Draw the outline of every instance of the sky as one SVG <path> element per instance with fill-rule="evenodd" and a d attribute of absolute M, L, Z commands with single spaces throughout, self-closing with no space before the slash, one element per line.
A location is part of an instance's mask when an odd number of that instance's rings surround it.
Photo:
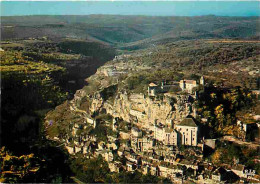
<path fill-rule="evenodd" d="M 96 1 L 90 0 L 92 1 L 1 1 L 1 16 L 42 15 L 78 15 L 101 14 L 130 15 L 166 16 L 197 16 L 206 15 L 229 16 L 260 16 L 260 1 L 131 1 L 127 0 L 121 1 Z"/>

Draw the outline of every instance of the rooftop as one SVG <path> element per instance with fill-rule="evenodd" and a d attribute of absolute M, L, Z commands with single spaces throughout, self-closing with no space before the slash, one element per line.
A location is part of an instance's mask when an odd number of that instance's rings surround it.
<path fill-rule="evenodd" d="M 186 79 L 180 81 L 180 83 L 186 82 L 184 83 L 188 84 L 194 84 L 198 83 L 194 80 L 184 80 Z"/>
<path fill-rule="evenodd" d="M 234 170 L 243 171 L 245 168 L 245 166 L 241 164 L 236 164 L 238 165 L 234 165 L 230 168 Z"/>
<path fill-rule="evenodd" d="M 178 126 L 184 126 L 197 127 L 196 123 L 195 122 L 192 118 L 185 118 L 181 123 L 176 126 L 180 125 Z"/>
<path fill-rule="evenodd" d="M 154 83 L 150 83 L 149 86 L 151 87 L 155 87 L 158 86 Z"/>
<path fill-rule="evenodd" d="M 135 127 L 133 127 L 132 130 L 137 132 L 141 132 L 141 130 L 139 128 Z"/>

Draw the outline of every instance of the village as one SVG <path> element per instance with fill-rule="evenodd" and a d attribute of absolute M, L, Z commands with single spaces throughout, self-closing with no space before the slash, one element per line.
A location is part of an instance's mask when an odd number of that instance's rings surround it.
<path fill-rule="evenodd" d="M 79 123 L 71 122 L 70 127 L 71 134 L 62 138 L 64 143 L 69 153 L 73 155 L 79 153 L 84 155 L 88 158 L 98 157 L 100 155 L 107 161 L 111 172 L 119 172 L 123 171 L 131 172 L 138 171 L 144 174 L 148 174 L 167 178 L 174 183 L 181 183 L 185 181 L 189 181 L 197 183 L 222 183 L 234 181 L 245 182 L 250 181 L 259 182 L 259 176 L 255 174 L 255 171 L 247 168 L 238 162 L 232 165 L 229 164 L 215 165 L 204 158 L 204 155 L 207 150 L 214 150 L 219 140 L 213 139 L 205 139 L 200 125 L 208 121 L 203 117 L 199 123 L 197 119 L 196 107 L 194 103 L 198 97 L 195 88 L 206 86 L 205 78 L 202 75 L 198 83 L 196 80 L 188 80 L 184 79 L 180 81 L 167 82 L 163 81 L 159 84 L 154 83 L 150 83 L 147 88 L 147 97 L 143 94 L 135 94 L 127 95 L 126 92 L 119 93 L 117 97 L 118 101 L 113 104 L 106 102 L 101 103 L 98 94 L 94 99 L 91 108 L 94 113 L 97 107 L 101 107 L 105 113 L 104 118 L 98 119 L 83 112 L 84 122 Z M 101 125 L 110 131 L 104 139 L 98 138 L 96 134 L 90 134 L 90 131 Z M 245 141 L 246 131 L 250 130 L 250 126 L 259 126 L 259 124 L 248 124 L 238 121 L 237 124 Z M 168 92 L 171 87 L 179 88 L 181 92 L 174 94 Z M 70 110 L 77 111 L 75 105 L 72 105 Z M 163 93 L 163 99 L 156 98 Z M 62 139 L 55 137 L 56 141 Z"/>
<path fill-rule="evenodd" d="M 17 2 L 3 1 L 1 17 L 1 40 L 0 45 L 1 67 L 0 179 L 0 183 L 155 183 L 199 184 L 218 183 L 260 183 L 260 85 L 259 18 L 260 14 L 258 1 L 237 1 L 233 2 L 219 1 L 198 1 L 194 2 L 158 1 L 154 2 L 112 1 L 93 1 L 39 2 L 35 1 Z"/>

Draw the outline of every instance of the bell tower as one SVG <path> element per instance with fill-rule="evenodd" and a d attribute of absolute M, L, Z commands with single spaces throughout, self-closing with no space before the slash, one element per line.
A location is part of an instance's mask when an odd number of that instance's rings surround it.
<path fill-rule="evenodd" d="M 203 76 L 201 76 L 200 80 L 200 84 L 204 86 L 205 85 L 205 81 Z"/>

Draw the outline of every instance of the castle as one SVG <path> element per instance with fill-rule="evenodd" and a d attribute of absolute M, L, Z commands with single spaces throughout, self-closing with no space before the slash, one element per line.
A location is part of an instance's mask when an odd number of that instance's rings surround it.
<path fill-rule="evenodd" d="M 180 82 L 172 82 L 172 84 L 166 84 L 166 82 L 161 82 L 161 84 L 160 86 L 154 83 L 150 83 L 148 86 L 148 96 L 155 97 L 158 93 L 165 92 L 169 91 L 171 87 L 177 87 L 179 86 L 181 90 L 189 93 L 192 94 L 194 88 L 199 86 L 200 85 L 204 86 L 205 84 L 205 80 L 203 76 L 202 75 L 198 84 L 196 80 L 188 80 L 184 79 L 179 81 Z"/>
<path fill-rule="evenodd" d="M 192 93 L 193 88 L 198 87 L 199 84 L 203 86 L 205 85 L 205 81 L 203 76 L 201 76 L 200 81 L 200 82 L 198 85 L 196 80 L 185 80 L 185 79 L 180 81 L 179 84 L 179 85 L 183 92 L 184 91 L 185 91 L 189 93 Z"/>

